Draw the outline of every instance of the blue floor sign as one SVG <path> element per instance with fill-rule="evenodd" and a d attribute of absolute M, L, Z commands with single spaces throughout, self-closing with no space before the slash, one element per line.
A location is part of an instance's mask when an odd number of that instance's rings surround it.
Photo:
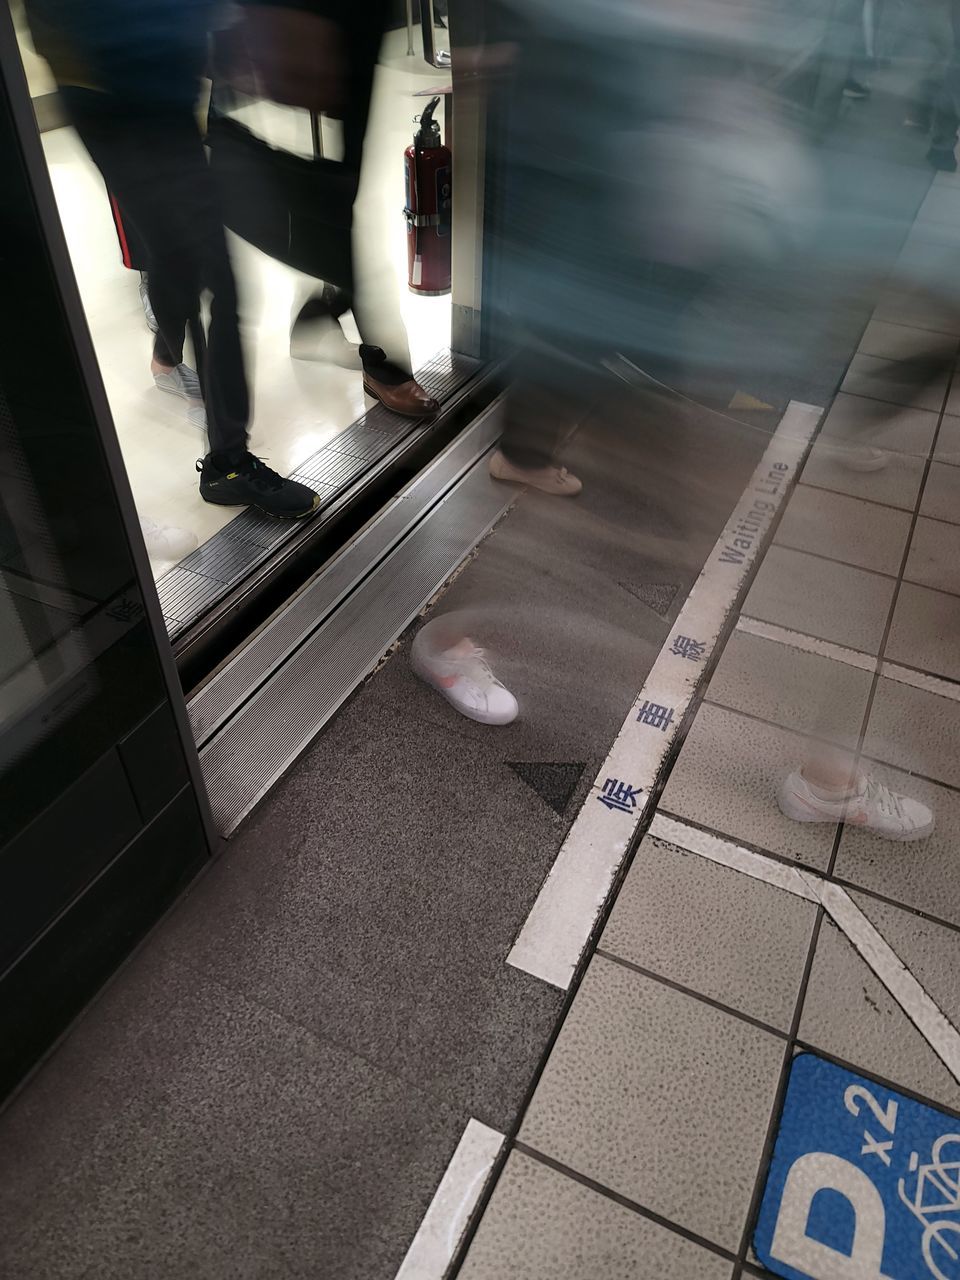
<path fill-rule="evenodd" d="M 794 1059 L 754 1239 L 754 1248 L 765 1268 L 789 1280 L 960 1280 L 960 1120 L 861 1077 L 807 1052 Z"/>

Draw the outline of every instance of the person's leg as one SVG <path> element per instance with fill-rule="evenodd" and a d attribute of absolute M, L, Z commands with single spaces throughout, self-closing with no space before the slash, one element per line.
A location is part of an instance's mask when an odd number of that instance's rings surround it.
<path fill-rule="evenodd" d="M 542 338 L 525 335 L 514 362 L 504 404 L 504 428 L 498 449 L 491 459 L 490 472 L 495 479 L 528 484 L 556 496 L 576 496 L 582 489 L 581 482 L 558 463 L 557 454 L 564 439 L 575 427 L 593 392 L 599 386 L 600 366 L 593 358 L 595 353 L 570 354 Z"/>
<path fill-rule="evenodd" d="M 191 372 L 182 365 L 186 328 L 190 326 L 196 351 L 200 390 L 206 403 L 206 424 L 211 450 L 201 465 L 200 492 L 205 501 L 230 506 L 255 505 L 273 514 L 296 519 L 313 512 L 319 503 L 318 495 L 301 483 L 281 478 L 247 451 L 249 402 L 237 312 L 237 294 L 216 193 L 193 112 L 188 108 L 138 109 L 107 95 L 69 89 L 63 97 L 79 133 L 108 185 L 135 224 L 147 250 L 151 298 L 163 343 L 157 353 L 172 361 L 181 381 Z M 207 341 L 200 321 L 200 298 L 205 288 L 211 291 L 211 322 Z M 191 389 L 185 385 L 177 391 L 190 397 Z"/>
<path fill-rule="evenodd" d="M 116 218 L 121 208 L 123 233 L 137 242 L 140 268 L 153 276 L 149 295 L 158 327 L 155 358 L 167 368 L 182 363 L 187 322 L 199 306 L 200 274 L 194 238 L 187 226 L 190 182 L 184 180 L 184 152 L 190 149 L 183 130 L 191 127 L 192 118 L 187 112 L 185 122 L 176 117 L 149 115 L 134 118 L 107 95 L 79 89 L 60 90 L 69 114 L 88 152 L 107 182 Z"/>
<path fill-rule="evenodd" d="M 955 151 L 960 125 L 960 60 L 954 55 L 946 66 L 934 110 L 930 150 L 927 157 L 935 167 L 942 170 L 955 171 L 957 167 Z"/>
<path fill-rule="evenodd" d="M 359 354 L 363 370 L 365 391 L 393 411 L 409 417 L 427 417 L 439 412 L 439 402 L 427 393 L 414 378 L 408 339 L 399 304 L 396 278 L 378 248 L 375 228 L 366 226 L 361 200 L 357 201 L 354 218 L 354 287 L 350 304 L 361 339 Z"/>
<path fill-rule="evenodd" d="M 799 735 L 796 741 L 804 743 L 802 763 L 783 779 L 776 798 L 782 813 L 792 820 L 805 823 L 847 823 L 873 832 L 882 838 L 901 841 L 922 839 L 934 829 L 934 815 L 923 803 L 893 791 L 868 772 L 871 764 L 860 756 L 860 717 L 850 714 L 841 668 L 834 664 L 823 663 L 805 698 L 806 707 L 815 709 L 811 736 Z"/>

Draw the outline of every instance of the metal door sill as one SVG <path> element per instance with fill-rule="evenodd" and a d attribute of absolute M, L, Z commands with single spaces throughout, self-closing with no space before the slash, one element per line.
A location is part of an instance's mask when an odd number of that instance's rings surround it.
<path fill-rule="evenodd" d="M 231 833 L 379 662 L 389 648 L 509 507 L 517 491 L 491 480 L 483 460 L 499 438 L 501 398 L 495 401 L 251 639 L 189 699 L 188 708 L 216 825 L 223 836 Z"/>

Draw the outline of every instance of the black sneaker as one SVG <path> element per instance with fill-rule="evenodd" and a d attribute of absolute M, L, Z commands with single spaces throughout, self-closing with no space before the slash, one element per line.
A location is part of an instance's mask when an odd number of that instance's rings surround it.
<path fill-rule="evenodd" d="M 264 464 L 260 459 L 248 452 L 237 462 L 227 469 L 217 465 L 212 454 L 197 462 L 197 469 L 200 473 L 199 489 L 203 500 L 214 504 L 230 506 L 253 506 L 278 517 L 293 519 L 305 517 L 317 509 L 320 503 L 320 496 L 304 484 L 284 478 Z"/>

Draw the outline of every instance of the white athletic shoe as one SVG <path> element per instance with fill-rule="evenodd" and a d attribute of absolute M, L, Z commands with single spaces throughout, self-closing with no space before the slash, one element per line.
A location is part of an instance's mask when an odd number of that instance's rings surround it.
<path fill-rule="evenodd" d="M 507 725 L 516 719 L 519 708 L 515 698 L 494 675 L 481 648 L 466 640 L 454 648 L 435 654 L 417 635 L 412 646 L 411 663 L 416 674 L 440 693 L 464 716 L 480 723 L 491 725 Z"/>
<path fill-rule="evenodd" d="M 196 372 L 187 365 L 181 363 L 170 369 L 165 369 L 159 366 L 152 368 L 155 385 L 162 391 L 173 394 L 186 401 L 203 403 L 199 379 Z"/>
<path fill-rule="evenodd" d="M 165 526 L 150 518 L 140 516 L 140 524 L 149 556 L 152 560 L 177 562 L 185 557 L 197 547 L 199 541 L 190 531 L 173 526 Z"/>
<path fill-rule="evenodd" d="M 490 476 L 499 481 L 523 484 L 554 496 L 571 497 L 578 495 L 582 490 L 582 482 L 563 467 L 554 465 L 530 469 L 517 467 L 506 458 L 498 448 L 490 458 L 489 469 Z"/>
<path fill-rule="evenodd" d="M 915 841 L 927 837 L 934 830 L 935 820 L 932 811 L 920 802 L 892 791 L 885 785 L 865 774 L 858 775 L 853 793 L 847 793 L 835 799 L 827 799 L 815 792 L 800 772 L 796 770 L 786 778 L 778 794 L 779 805 L 784 815 L 798 822 L 829 822 L 864 827 L 885 839 L 901 841 Z"/>
<path fill-rule="evenodd" d="M 151 332 L 155 334 L 158 332 L 158 326 L 149 296 L 147 278 L 142 275 L 138 287 L 139 294 L 147 325 Z"/>
<path fill-rule="evenodd" d="M 152 370 L 155 384 L 161 391 L 177 396 L 187 402 L 187 417 L 191 425 L 202 431 L 206 430 L 206 419 L 205 408 L 202 398 L 199 378 L 196 372 L 188 366 L 182 363 L 168 370 L 155 365 Z"/>

